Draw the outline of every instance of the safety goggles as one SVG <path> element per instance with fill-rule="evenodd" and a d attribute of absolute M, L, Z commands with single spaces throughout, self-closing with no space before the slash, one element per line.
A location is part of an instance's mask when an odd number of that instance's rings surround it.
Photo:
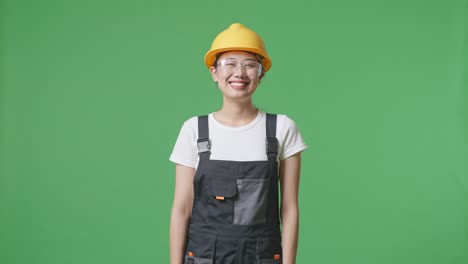
<path fill-rule="evenodd" d="M 241 61 L 234 59 L 222 59 L 217 62 L 217 66 L 227 73 L 231 74 L 236 72 L 239 67 L 248 75 L 255 75 L 260 76 L 262 72 L 262 67 L 261 63 L 258 62 L 253 60 L 249 60 Z"/>

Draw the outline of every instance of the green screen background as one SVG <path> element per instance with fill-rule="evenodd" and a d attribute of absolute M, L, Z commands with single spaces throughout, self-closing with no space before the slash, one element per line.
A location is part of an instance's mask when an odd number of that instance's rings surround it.
<path fill-rule="evenodd" d="M 220 109 L 222 97 L 203 64 L 203 57 L 215 36 L 234 22 L 242 22 L 262 35 L 274 65 L 253 97 L 255 104 L 266 111 L 286 114 L 295 121 L 309 147 L 303 154 L 300 194 L 300 238 L 297 263 L 468 264 L 468 4 L 463 0 L 321 1 L 275 3 L 271 1 L 187 2 L 85 0 L 81 1 L 52 1 L 2 0 L 0 6 L 0 264 L 169 263 L 168 230 L 174 183 L 174 165 L 168 159 L 183 122 L 191 116 L 205 114 Z"/>

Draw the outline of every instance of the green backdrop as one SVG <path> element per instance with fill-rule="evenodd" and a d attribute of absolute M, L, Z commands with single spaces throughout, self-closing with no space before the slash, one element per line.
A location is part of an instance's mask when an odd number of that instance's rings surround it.
<path fill-rule="evenodd" d="M 165 2 L 144 0 L 122 1 L 99 0 L 63 1 L 2 0 L 0 6 L 1 23 L 0 34 L 0 264 L 21 264 L 169 263 L 168 230 L 174 183 L 174 165 L 168 159 L 183 121 L 192 116 L 217 111 L 223 99 L 203 64 L 203 57 L 216 34 L 235 22 L 241 22 L 260 33 L 273 60 L 273 66 L 254 97 L 255 104 L 266 111 L 286 114 L 295 120 L 310 148 L 304 152 L 300 191 L 300 239 L 297 263 L 396 264 L 467 264 L 468 257 L 468 2 L 463 0 L 321 1 L 274 3 L 270 1 Z"/>

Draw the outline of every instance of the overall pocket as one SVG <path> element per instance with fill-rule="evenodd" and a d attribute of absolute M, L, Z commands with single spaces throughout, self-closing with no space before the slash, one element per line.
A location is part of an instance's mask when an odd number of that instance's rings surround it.
<path fill-rule="evenodd" d="M 212 264 L 213 262 L 216 240 L 217 239 L 203 234 L 190 233 L 189 238 L 185 252 L 184 264 Z"/>
<path fill-rule="evenodd" d="M 257 259 L 256 264 L 282 264 L 282 251 L 281 238 L 273 237 L 263 237 L 258 240 L 257 248 L 257 252 L 259 252 Z"/>
<path fill-rule="evenodd" d="M 217 180 L 209 183 L 208 188 L 208 219 L 214 222 L 227 223 L 231 224 L 233 222 L 234 200 L 237 194 L 237 185 L 235 181 L 231 180 Z"/>
<path fill-rule="evenodd" d="M 237 182 L 238 197 L 234 201 L 234 217 L 233 222 L 234 224 L 243 225 L 262 224 L 266 222 L 266 213 L 268 205 L 269 186 L 270 180 L 268 179 L 238 179 Z"/>

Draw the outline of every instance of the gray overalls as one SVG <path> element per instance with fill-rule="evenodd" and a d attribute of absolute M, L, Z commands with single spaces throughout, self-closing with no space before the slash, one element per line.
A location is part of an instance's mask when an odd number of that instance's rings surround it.
<path fill-rule="evenodd" d="M 198 127 L 199 137 L 197 141 L 200 160 L 194 178 L 194 197 L 192 214 L 188 230 L 187 243 L 185 253 L 185 264 L 241 264 L 282 263 L 281 235 L 279 217 L 278 194 L 278 163 L 276 159 L 277 155 L 278 143 L 276 136 L 276 115 L 267 114 L 266 125 L 266 152 L 269 160 L 263 161 L 240 161 L 210 160 L 210 154 L 208 116 L 198 116 Z"/>

